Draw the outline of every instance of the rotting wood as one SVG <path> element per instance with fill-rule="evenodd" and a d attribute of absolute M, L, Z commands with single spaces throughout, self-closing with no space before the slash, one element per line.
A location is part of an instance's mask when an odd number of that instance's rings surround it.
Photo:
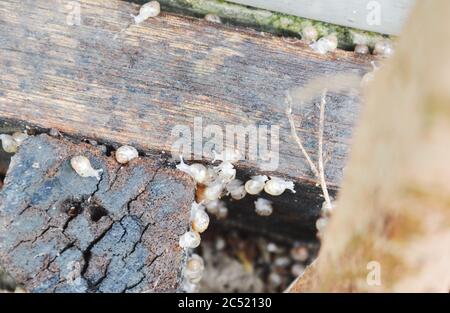
<path fill-rule="evenodd" d="M 106 156 L 99 148 L 84 144 L 76 145 L 66 140 L 41 135 L 28 139 L 13 158 L 0 197 L 0 262 L 5 271 L 27 290 L 33 292 L 148 292 L 181 291 L 181 274 L 187 252 L 179 247 L 178 239 L 188 228 L 194 189 L 194 182 L 183 173 L 163 167 L 153 160 L 142 158 L 134 160 L 125 166 L 120 166 L 112 156 Z M 95 178 L 82 178 L 71 168 L 70 158 L 75 155 L 84 155 L 89 157 L 94 168 L 104 169 L 100 181 Z"/>
<path fill-rule="evenodd" d="M 286 90 L 304 85 L 312 79 L 326 75 L 351 73 L 361 76 L 371 69 L 369 56 L 358 56 L 342 51 L 320 56 L 302 43 L 293 44 L 279 38 L 250 31 L 211 24 L 201 20 L 180 17 L 164 13 L 139 25 L 130 25 L 130 14 L 138 13 L 138 6 L 120 1 L 103 2 L 83 0 L 81 4 L 81 25 L 67 25 L 68 9 L 58 1 L 35 1 L 24 7 L 20 1 L 1 1 L 0 6 L 0 119 L 15 124 L 31 125 L 46 129 L 55 128 L 73 137 L 88 138 L 115 145 L 129 143 L 144 152 L 158 155 L 162 151 L 169 152 L 172 144 L 171 133 L 175 125 L 185 125 L 193 128 L 194 117 L 201 117 L 204 125 L 218 125 L 225 131 L 226 125 L 280 125 L 280 157 L 278 170 L 264 174 L 279 176 L 296 181 L 297 194 L 276 198 L 275 209 L 281 214 L 263 223 L 289 221 L 293 226 L 279 230 L 298 237 L 313 230 L 322 200 L 314 177 L 292 138 L 286 116 L 284 98 Z M 330 93 L 325 120 L 324 149 L 329 157 L 325 168 L 327 184 L 333 193 L 341 182 L 353 125 L 359 110 L 359 96 L 344 92 Z M 307 150 L 316 156 L 317 144 L 318 110 L 311 104 L 293 113 L 303 116 L 299 128 Z M 238 164 L 239 175 L 245 178 L 254 174 L 261 174 L 258 161 L 245 160 Z M 231 221 L 245 226 L 258 224 L 247 223 L 254 218 L 248 214 L 249 220 L 233 220 L 233 216 L 243 214 L 230 212 Z M 252 204 L 247 212 L 251 213 Z"/>

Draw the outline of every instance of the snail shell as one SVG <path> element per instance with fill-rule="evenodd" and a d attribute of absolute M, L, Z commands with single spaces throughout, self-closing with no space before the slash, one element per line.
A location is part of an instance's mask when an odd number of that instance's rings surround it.
<path fill-rule="evenodd" d="M 215 215 L 217 215 L 219 212 L 220 207 L 224 206 L 224 202 L 220 200 L 216 199 L 215 200 L 209 201 L 206 202 L 205 205 L 208 213 Z"/>
<path fill-rule="evenodd" d="M 316 222 L 316 229 L 317 229 L 319 233 L 323 232 L 323 231 L 327 225 L 328 224 L 328 220 L 329 219 L 321 217 L 323 218 L 319 218 Z"/>
<path fill-rule="evenodd" d="M 329 35 L 321 38 L 316 42 L 309 46 L 312 48 L 312 49 L 321 54 L 326 54 L 327 52 L 331 52 L 337 50 L 338 40 L 335 34 L 331 34 Z"/>
<path fill-rule="evenodd" d="M 19 147 L 29 136 L 28 135 L 28 134 L 20 132 L 15 132 L 12 136 L 12 137 L 16 142 Z"/>
<path fill-rule="evenodd" d="M 223 188 L 224 188 L 223 184 L 219 182 L 216 182 L 206 187 L 203 194 L 204 199 L 208 200 L 210 201 L 215 200 L 220 198 L 223 192 Z"/>
<path fill-rule="evenodd" d="M 188 231 L 180 237 L 179 242 L 180 247 L 187 249 L 188 248 L 195 248 L 199 246 L 201 241 L 201 239 L 199 233 L 192 231 Z"/>
<path fill-rule="evenodd" d="M 155 17 L 159 15 L 160 13 L 160 5 L 158 1 L 151 1 L 142 5 L 139 11 L 139 15 L 133 17 L 136 24 L 138 24 L 142 22 L 151 17 Z"/>
<path fill-rule="evenodd" d="M 10 153 L 16 153 L 19 145 L 18 144 L 11 135 L 2 134 L 1 136 L 0 134 L 0 138 L 2 141 L 2 147 L 5 152 Z"/>
<path fill-rule="evenodd" d="M 373 54 L 378 55 L 384 56 L 385 57 L 389 57 L 393 55 L 395 51 L 391 41 L 389 40 L 379 40 L 375 45 L 374 49 Z"/>
<path fill-rule="evenodd" d="M 194 212 L 193 215 L 191 223 L 191 227 L 195 232 L 202 233 L 207 229 L 209 225 L 210 219 L 207 213 L 203 210 L 199 209 Z"/>
<path fill-rule="evenodd" d="M 276 177 L 271 177 L 271 181 L 270 179 L 265 185 L 264 188 L 265 192 L 269 194 L 274 196 L 278 196 L 282 194 L 286 189 L 290 189 L 294 194 L 295 192 L 294 187 L 294 183 L 290 181 L 286 181 L 280 178 Z"/>
<path fill-rule="evenodd" d="M 363 44 L 359 44 L 355 46 L 354 51 L 354 52 L 358 54 L 362 54 L 366 55 L 369 54 L 370 51 L 368 46 Z"/>
<path fill-rule="evenodd" d="M 234 179 L 226 186 L 226 190 L 230 193 L 231 197 L 236 200 L 240 200 L 244 198 L 247 192 L 246 191 L 242 181 L 238 179 Z"/>
<path fill-rule="evenodd" d="M 70 163 L 72 167 L 78 175 L 84 178 L 90 177 L 94 177 L 98 180 L 100 180 L 100 175 L 103 171 L 102 169 L 98 169 L 98 170 L 93 169 L 90 162 L 88 158 L 84 156 L 74 156 L 70 161 Z"/>
<path fill-rule="evenodd" d="M 254 195 L 259 194 L 264 188 L 266 180 L 267 182 L 268 177 L 264 175 L 260 175 L 256 176 L 253 176 L 250 180 L 245 183 L 245 188 L 246 192 L 252 195 Z"/>
<path fill-rule="evenodd" d="M 205 15 L 204 19 L 209 22 L 214 23 L 221 24 L 222 22 L 221 18 L 218 16 L 214 14 L 208 13 L 210 14 Z"/>
<path fill-rule="evenodd" d="M 224 184 L 226 184 L 232 181 L 236 176 L 236 170 L 233 165 L 233 164 L 228 161 L 223 161 L 219 166 L 215 167 L 215 169 L 218 175 L 218 179 Z"/>
<path fill-rule="evenodd" d="M 203 164 L 195 163 L 197 164 L 187 165 L 183 159 L 181 155 L 180 158 L 180 164 L 177 165 L 176 168 L 188 174 L 194 179 L 196 183 L 203 184 L 207 182 L 210 178 L 210 172 Z"/>
<path fill-rule="evenodd" d="M 116 154 L 115 152 L 115 157 L 118 163 L 125 164 L 139 156 L 138 151 L 133 147 L 128 145 L 124 145 L 117 149 Z"/>
<path fill-rule="evenodd" d="M 305 27 L 304 27 L 301 32 L 302 39 L 308 43 L 312 43 L 316 41 L 317 41 L 318 35 L 317 29 L 314 26 L 310 25 Z"/>
<path fill-rule="evenodd" d="M 266 199 L 260 198 L 258 198 L 256 202 L 255 200 L 255 211 L 258 215 L 263 216 L 269 216 L 271 215 L 273 211 L 272 202 Z"/>
<path fill-rule="evenodd" d="M 204 267 L 204 262 L 202 258 L 198 255 L 197 254 L 193 254 L 188 260 L 186 264 L 186 267 L 184 273 L 184 277 L 191 283 L 195 284 L 199 283 L 202 278 L 205 266 Z"/>

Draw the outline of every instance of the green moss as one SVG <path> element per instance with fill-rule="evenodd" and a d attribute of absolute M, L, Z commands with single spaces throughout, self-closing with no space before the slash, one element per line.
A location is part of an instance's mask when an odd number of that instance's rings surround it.
<path fill-rule="evenodd" d="M 215 14 L 221 17 L 225 22 L 229 22 L 236 25 L 249 26 L 265 31 L 272 32 L 279 35 L 287 35 L 296 37 L 300 37 L 300 32 L 305 26 L 312 25 L 316 27 L 320 36 L 325 36 L 332 33 L 337 35 L 339 42 L 339 47 L 343 49 L 352 49 L 357 44 L 366 44 L 370 47 L 374 47 L 375 42 L 385 37 L 380 34 L 353 29 L 322 22 L 265 10 L 253 8 L 228 2 L 221 0 L 159 0 L 164 10 L 186 13 L 196 16 L 201 17 L 209 13 Z"/>

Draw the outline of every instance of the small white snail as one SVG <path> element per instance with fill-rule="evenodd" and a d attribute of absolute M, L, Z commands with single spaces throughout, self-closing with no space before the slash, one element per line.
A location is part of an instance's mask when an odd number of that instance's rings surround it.
<path fill-rule="evenodd" d="M 271 215 L 273 211 L 272 202 L 266 199 L 260 198 L 258 198 L 257 201 L 253 202 L 255 203 L 255 211 L 258 215 L 263 216 L 269 216 Z"/>
<path fill-rule="evenodd" d="M 183 160 L 182 156 L 180 156 L 180 164 L 177 165 L 176 168 L 188 174 L 194 179 L 196 183 L 202 184 L 206 182 L 210 177 L 210 172 L 204 165 L 199 163 L 195 163 L 191 165 L 187 165 Z"/>
<path fill-rule="evenodd" d="M 253 176 L 250 180 L 245 183 L 245 188 L 246 192 L 252 195 L 254 195 L 258 194 L 264 189 L 265 183 L 268 179 L 268 177 L 264 175 L 260 175 L 256 176 Z"/>
<path fill-rule="evenodd" d="M 214 14 L 208 13 L 210 14 L 206 14 L 204 18 L 207 21 L 213 23 L 221 24 L 222 22 L 220 17 Z"/>
<path fill-rule="evenodd" d="M 271 179 L 265 183 L 264 189 L 266 193 L 267 193 L 274 196 L 278 196 L 282 194 L 286 189 L 288 189 L 295 193 L 294 187 L 294 183 L 291 181 L 286 181 L 280 178 L 276 177 L 271 177 Z"/>
<path fill-rule="evenodd" d="M 224 206 L 225 205 L 223 201 L 216 199 L 214 200 L 205 202 L 206 210 L 207 208 L 208 213 L 215 215 L 217 215 L 219 212 L 220 207 Z"/>
<path fill-rule="evenodd" d="M 360 54 L 366 55 L 369 54 L 370 51 L 368 46 L 363 44 L 359 44 L 355 46 L 354 51 L 355 53 Z"/>
<path fill-rule="evenodd" d="M 78 175 L 84 178 L 90 177 L 94 177 L 98 180 L 100 180 L 100 175 L 103 171 L 102 169 L 94 170 L 96 169 L 92 168 L 91 164 L 88 158 L 84 156 L 74 156 L 70 161 L 70 163 L 72 167 Z"/>
<path fill-rule="evenodd" d="M 203 276 L 204 268 L 204 262 L 202 258 L 198 255 L 197 254 L 193 254 L 188 260 L 184 271 L 184 276 L 189 283 L 195 284 L 199 283 Z"/>
<path fill-rule="evenodd" d="M 387 40 L 381 40 L 376 43 L 372 54 L 379 55 L 386 57 L 389 57 L 393 55 L 395 51 L 391 41 L 386 39 Z"/>
<path fill-rule="evenodd" d="M 208 215 L 205 211 L 201 209 L 198 209 L 193 212 L 191 222 L 191 226 L 194 231 L 199 233 L 203 233 L 208 227 L 209 225 L 210 219 Z"/>
<path fill-rule="evenodd" d="M 317 29 L 314 26 L 310 25 L 305 27 L 304 27 L 301 32 L 302 39 L 308 43 L 312 43 L 316 41 L 317 41 L 318 35 Z"/>
<path fill-rule="evenodd" d="M 224 185 L 220 182 L 216 182 L 206 187 L 203 194 L 204 199 L 211 201 L 213 200 L 220 199 L 222 195 L 224 187 Z"/>
<path fill-rule="evenodd" d="M 115 154 L 116 161 L 122 164 L 125 164 L 136 158 L 138 158 L 139 155 L 137 150 L 133 147 L 128 145 L 124 145 L 117 149 L 116 153 Z"/>
<path fill-rule="evenodd" d="M 305 270 L 305 267 L 301 264 L 297 264 L 299 263 L 292 265 L 291 270 L 291 274 L 295 277 L 297 277 L 303 274 Z"/>
<path fill-rule="evenodd" d="M 20 132 L 15 132 L 12 136 L 12 137 L 16 142 L 18 145 L 19 146 L 29 137 L 28 134 Z"/>
<path fill-rule="evenodd" d="M 276 272 L 271 272 L 268 278 L 271 285 L 275 287 L 279 287 L 282 283 L 283 280 L 282 279 L 281 275 Z"/>
<path fill-rule="evenodd" d="M 228 208 L 224 205 L 223 205 L 219 207 L 218 212 L 216 216 L 218 219 L 222 219 L 222 220 L 227 218 L 228 214 Z"/>
<path fill-rule="evenodd" d="M 327 52 L 331 52 L 337 50 L 338 40 L 335 34 L 331 34 L 329 35 L 321 38 L 316 42 L 310 45 L 311 48 L 320 54 L 326 54 Z"/>
<path fill-rule="evenodd" d="M 199 246 L 201 241 L 201 239 L 199 233 L 192 231 L 188 231 L 180 237 L 179 242 L 180 247 L 185 248 L 183 249 L 191 248 L 195 248 Z"/>
<path fill-rule="evenodd" d="M 2 141 L 2 147 L 5 152 L 10 153 L 16 153 L 19 145 L 18 144 L 11 135 L 2 134 L 1 133 L 0 138 Z"/>
<path fill-rule="evenodd" d="M 246 191 L 242 181 L 238 179 L 235 179 L 231 181 L 231 182 L 227 184 L 226 189 L 233 199 L 238 200 L 240 200 L 244 198 L 247 192 Z"/>
<path fill-rule="evenodd" d="M 309 252 L 306 246 L 296 246 L 291 249 L 290 253 L 293 260 L 301 262 L 305 262 L 309 257 Z"/>
<path fill-rule="evenodd" d="M 218 166 L 214 168 L 217 174 L 219 180 L 224 184 L 226 184 L 232 181 L 236 176 L 236 170 L 231 162 L 225 161 Z"/>
<path fill-rule="evenodd" d="M 151 1 L 142 5 L 137 16 L 134 16 L 134 20 L 136 24 L 142 23 L 144 21 L 151 17 L 155 17 L 159 15 L 160 13 L 160 5 L 158 1 Z"/>
<path fill-rule="evenodd" d="M 328 220 L 329 219 L 321 217 L 323 218 L 319 218 L 316 222 L 316 229 L 317 229 L 319 233 L 323 232 L 323 231 L 327 225 L 328 224 Z"/>
<path fill-rule="evenodd" d="M 325 200 L 322 204 L 321 211 L 322 216 L 327 217 L 329 217 L 332 213 L 334 209 L 334 207 L 333 203 L 330 204 L 326 201 Z"/>

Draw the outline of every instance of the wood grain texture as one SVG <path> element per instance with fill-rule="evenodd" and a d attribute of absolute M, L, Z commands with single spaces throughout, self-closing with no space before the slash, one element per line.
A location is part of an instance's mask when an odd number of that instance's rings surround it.
<path fill-rule="evenodd" d="M 369 68 L 370 59 L 341 51 L 324 56 L 318 55 L 302 44 L 290 44 L 281 39 L 209 24 L 202 21 L 163 14 L 140 25 L 130 25 L 130 14 L 137 14 L 138 6 L 118 1 L 85 1 L 81 2 L 81 26 L 71 26 L 66 23 L 68 11 L 64 1 L 34 1 L 24 5 L 22 1 L 1 1 L 0 6 L 0 117 L 5 120 L 21 121 L 46 128 L 55 128 L 72 135 L 99 139 L 111 142 L 132 144 L 146 151 L 169 151 L 171 146 L 171 131 L 176 124 L 193 126 L 193 117 L 202 117 L 204 125 L 215 124 L 225 128 L 226 124 L 251 125 L 280 125 L 280 165 L 277 173 L 298 180 L 312 180 L 312 176 L 291 137 L 284 111 L 284 96 L 287 89 L 306 84 L 309 80 L 325 74 L 348 73 L 364 74 Z M 359 97 L 343 93 L 332 94 L 326 115 L 325 144 L 332 157 L 327 165 L 327 179 L 331 186 L 339 186 L 351 136 L 351 130 L 359 110 Z M 312 106 L 301 126 L 301 134 L 311 155 L 316 155 L 316 111 Z M 242 161 L 243 168 L 257 168 L 258 164 L 252 161 Z"/>

